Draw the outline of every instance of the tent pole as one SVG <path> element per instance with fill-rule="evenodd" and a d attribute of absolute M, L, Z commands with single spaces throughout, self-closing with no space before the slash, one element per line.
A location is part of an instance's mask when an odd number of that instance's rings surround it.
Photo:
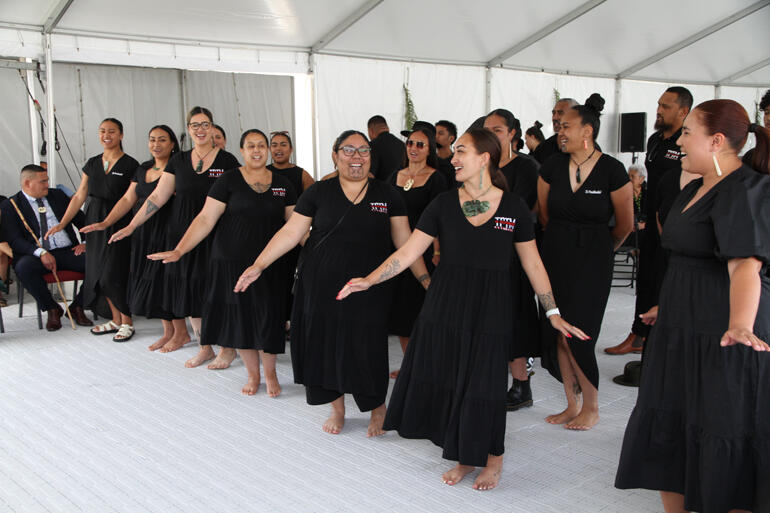
<path fill-rule="evenodd" d="M 47 137 L 48 171 L 50 184 L 55 187 L 58 183 L 56 170 L 57 164 L 56 138 L 55 135 L 56 131 L 55 118 L 53 78 L 52 43 L 52 37 L 50 33 L 44 34 L 44 40 L 46 71 L 46 99 Z"/>
<path fill-rule="evenodd" d="M 37 165 L 40 165 L 40 160 L 39 150 L 41 142 L 39 137 L 38 116 L 35 104 L 34 98 L 28 96 L 29 118 L 30 125 L 32 146 L 31 150 L 32 162 Z M 35 84 L 33 72 L 30 70 L 26 70 L 25 75 L 27 86 L 34 97 Z M 31 62 L 31 59 L 26 59 L 27 62 Z"/>
<path fill-rule="evenodd" d="M 491 94 L 492 72 L 491 67 L 487 66 L 485 70 L 485 114 L 491 111 Z"/>
<path fill-rule="evenodd" d="M 614 149 L 616 153 L 619 153 L 620 145 L 619 141 L 620 139 L 620 112 L 622 89 L 622 80 L 619 78 L 615 78 L 615 89 L 614 108 L 615 114 L 614 118 L 615 120 L 613 129 L 616 135 L 614 141 L 615 145 Z"/>
<path fill-rule="evenodd" d="M 316 81 L 317 66 L 315 54 L 310 54 L 309 58 L 311 71 L 309 75 L 311 82 L 311 101 L 312 123 L 313 155 L 314 168 L 313 171 L 314 178 L 317 180 L 324 175 L 320 168 L 319 138 L 318 115 L 317 92 L 317 79 Z"/>

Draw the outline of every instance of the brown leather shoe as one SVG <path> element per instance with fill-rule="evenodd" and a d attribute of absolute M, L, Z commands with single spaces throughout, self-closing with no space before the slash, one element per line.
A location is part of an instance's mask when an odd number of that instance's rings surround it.
<path fill-rule="evenodd" d="M 631 353 L 641 353 L 643 348 L 644 338 L 638 336 L 631 332 L 626 339 L 618 345 L 605 349 L 605 353 L 613 355 L 621 355 Z"/>
<path fill-rule="evenodd" d="M 93 326 L 93 321 L 88 318 L 83 308 L 79 306 L 70 307 L 70 312 L 73 318 L 77 325 L 82 326 Z"/>
<path fill-rule="evenodd" d="M 61 329 L 61 317 L 64 312 L 62 308 L 57 305 L 56 308 L 51 309 L 47 311 L 47 316 L 46 329 L 49 331 L 55 331 Z"/>

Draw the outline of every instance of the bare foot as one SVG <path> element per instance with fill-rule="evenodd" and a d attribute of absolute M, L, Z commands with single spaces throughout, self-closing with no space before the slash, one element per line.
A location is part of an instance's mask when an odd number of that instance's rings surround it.
<path fill-rule="evenodd" d="M 185 368 L 193 368 L 199 366 L 207 361 L 212 359 L 216 356 L 211 346 L 200 346 L 200 349 L 197 355 L 190 359 L 185 362 Z"/>
<path fill-rule="evenodd" d="M 214 361 L 207 366 L 208 369 L 215 370 L 220 370 L 228 368 L 236 357 L 236 353 L 235 349 L 231 348 L 226 348 L 222 347 L 219 353 L 216 357 Z"/>
<path fill-rule="evenodd" d="M 367 437 L 372 437 L 384 435 L 386 431 L 382 429 L 385 417 L 386 410 L 386 406 L 384 404 L 372 410 L 370 421 L 367 431 Z"/>
<path fill-rule="evenodd" d="M 451 486 L 456 484 L 460 482 L 464 477 L 475 469 L 475 467 L 466 465 L 457 464 L 456 466 L 442 475 L 442 479 L 444 483 Z"/>
<path fill-rule="evenodd" d="M 277 376 L 270 376 L 269 373 L 266 377 L 267 393 L 269 397 L 273 398 L 277 397 L 282 393 L 282 389 L 278 380 Z"/>
<path fill-rule="evenodd" d="M 498 456 L 494 456 L 490 455 L 487 462 L 487 466 L 483 468 L 473 485 L 473 489 L 481 491 L 485 491 L 493 489 L 498 485 L 502 469 L 502 455 Z"/>
<path fill-rule="evenodd" d="M 579 415 L 579 409 L 576 405 L 575 407 L 568 406 L 564 411 L 558 414 L 549 415 L 545 420 L 547 422 L 551 424 L 564 424 L 570 421 Z"/>
<path fill-rule="evenodd" d="M 323 425 L 323 430 L 328 433 L 333 434 L 339 434 L 344 425 L 345 420 L 344 417 L 344 413 L 340 413 L 336 411 L 332 411 L 330 416 Z"/>
<path fill-rule="evenodd" d="M 399 370 L 395 370 L 389 373 L 390 380 L 391 379 L 395 379 L 397 378 L 399 374 Z"/>
<path fill-rule="evenodd" d="M 153 351 L 155 351 L 161 348 L 171 339 L 171 335 L 165 334 L 163 336 L 154 343 L 152 345 L 148 346 L 148 350 Z"/>
<path fill-rule="evenodd" d="M 599 420 L 599 415 L 597 411 L 587 411 L 583 408 L 577 416 L 564 426 L 566 429 L 584 431 L 589 430 L 596 425 Z"/>
<path fill-rule="evenodd" d="M 242 389 L 242 394 L 247 395 L 254 395 L 257 393 L 260 386 L 260 376 L 253 376 L 255 377 L 250 376 L 247 382 Z"/>
<path fill-rule="evenodd" d="M 185 334 L 183 337 L 173 337 L 161 348 L 159 352 L 164 353 L 168 353 L 179 349 L 191 341 L 190 335 Z"/>

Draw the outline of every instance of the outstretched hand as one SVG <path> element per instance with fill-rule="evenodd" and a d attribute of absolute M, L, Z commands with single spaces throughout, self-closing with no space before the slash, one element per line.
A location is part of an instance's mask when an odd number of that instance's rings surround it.
<path fill-rule="evenodd" d="M 127 237 L 131 236 L 135 229 L 129 224 L 129 225 L 115 232 L 109 239 L 108 244 L 110 244 L 121 240 Z"/>
<path fill-rule="evenodd" d="M 336 299 L 341 300 L 353 293 L 356 292 L 364 291 L 371 287 L 372 284 L 368 282 L 365 278 L 354 278 L 346 283 L 344 287 L 338 292 Z"/>
<path fill-rule="evenodd" d="M 558 314 L 554 314 L 549 317 L 549 320 L 554 328 L 568 338 L 572 338 L 573 334 L 582 340 L 588 340 L 591 338 L 578 328 L 570 324 Z"/>
<path fill-rule="evenodd" d="M 80 233 L 89 233 L 95 231 L 101 231 L 105 229 L 105 226 L 103 222 L 97 222 L 99 223 L 95 223 L 88 225 L 87 225 L 80 229 Z"/>
<path fill-rule="evenodd" d="M 50 228 L 46 233 L 43 238 L 46 240 L 51 236 L 59 232 L 65 228 L 65 226 L 60 223 Z"/>
<path fill-rule="evenodd" d="M 764 341 L 758 338 L 751 330 L 744 328 L 734 328 L 729 330 L 721 337 L 720 345 L 723 347 L 741 344 L 751 347 L 756 351 L 770 351 L 770 346 Z"/>
<path fill-rule="evenodd" d="M 255 281 L 260 277 L 262 270 L 258 268 L 254 263 L 246 269 L 239 278 L 234 288 L 234 292 L 238 293 L 244 291 Z"/>
<path fill-rule="evenodd" d="M 181 252 L 175 250 L 170 251 L 162 252 L 147 255 L 147 258 L 154 261 L 161 260 L 163 264 L 177 262 L 182 256 Z"/>

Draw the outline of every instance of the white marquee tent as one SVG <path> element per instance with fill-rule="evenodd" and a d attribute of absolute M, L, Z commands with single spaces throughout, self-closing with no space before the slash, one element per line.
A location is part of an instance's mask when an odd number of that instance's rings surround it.
<path fill-rule="evenodd" d="M 651 133 L 657 98 L 667 85 L 684 84 L 692 90 L 696 103 L 713 97 L 734 98 L 754 116 L 759 98 L 770 83 L 770 0 L 648 0 L 640 3 L 627 0 L 477 0 L 473 2 L 442 0 L 226 0 L 214 3 L 197 0 L 109 2 L 93 0 L 0 0 L 0 128 L 4 137 L 0 138 L 0 187 L 7 193 L 17 188 L 17 171 L 23 164 L 40 159 L 41 119 L 52 126 L 55 107 L 62 158 L 48 164 L 55 182 L 68 185 L 87 158 L 100 152 L 95 130 L 102 117 L 116 116 L 126 124 L 126 151 L 140 159 L 147 154 L 144 137 L 152 125 L 164 122 L 182 134 L 186 109 L 197 104 L 209 106 L 229 134 L 228 150 L 236 152 L 239 131 L 254 127 L 272 130 L 290 129 L 295 134 L 298 164 L 320 176 L 331 169 L 330 148 L 334 137 L 345 128 L 365 128 L 366 119 L 376 113 L 385 115 L 394 131 L 404 124 L 404 85 L 410 91 L 419 119 L 451 119 L 462 129 L 491 108 L 504 107 L 512 110 L 527 128 L 538 118 L 547 126 L 555 92 L 581 100 L 598 91 L 607 101 L 600 142 L 606 151 L 617 153 L 619 113 L 645 111 Z M 29 101 L 32 96 L 41 103 L 40 116 Z"/>

